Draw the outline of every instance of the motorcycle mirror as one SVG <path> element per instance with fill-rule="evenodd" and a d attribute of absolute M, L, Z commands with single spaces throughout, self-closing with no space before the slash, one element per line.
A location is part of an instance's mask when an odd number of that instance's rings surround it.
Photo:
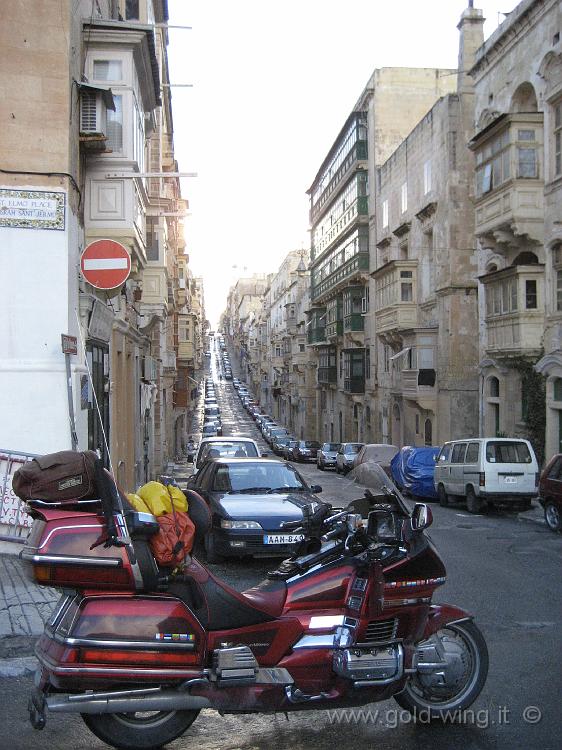
<path fill-rule="evenodd" d="M 371 538 L 381 542 L 397 540 L 397 532 L 395 524 L 395 517 L 390 511 L 384 510 L 374 510 L 369 512 L 368 517 L 367 535 Z"/>
<path fill-rule="evenodd" d="M 319 485 L 311 485 L 310 488 L 309 487 L 311 493 L 316 494 L 322 492 L 322 487 Z"/>
<path fill-rule="evenodd" d="M 414 507 L 411 518 L 411 526 L 413 531 L 418 532 L 422 531 L 431 525 L 433 520 L 432 511 L 428 505 L 421 503 L 417 503 Z"/>

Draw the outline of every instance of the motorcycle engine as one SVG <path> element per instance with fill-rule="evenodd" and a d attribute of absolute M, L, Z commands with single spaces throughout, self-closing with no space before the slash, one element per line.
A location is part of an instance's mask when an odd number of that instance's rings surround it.
<path fill-rule="evenodd" d="M 375 648 L 347 649 L 339 649 L 334 652 L 333 663 L 333 669 L 336 674 L 351 680 L 387 681 L 398 678 L 402 671 L 402 650 L 398 644 L 394 644 Z"/>

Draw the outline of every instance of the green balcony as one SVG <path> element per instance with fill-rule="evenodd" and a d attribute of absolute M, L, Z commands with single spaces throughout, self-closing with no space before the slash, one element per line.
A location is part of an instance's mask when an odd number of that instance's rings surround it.
<path fill-rule="evenodd" d="M 325 327 L 320 327 L 316 328 L 309 328 L 308 335 L 308 344 L 312 345 L 325 342 L 326 338 Z"/>
<path fill-rule="evenodd" d="M 337 369 L 334 365 L 334 367 L 318 367 L 318 384 L 333 384 L 337 383 Z"/>
<path fill-rule="evenodd" d="M 343 320 L 338 320 L 327 324 L 325 329 L 326 333 L 326 339 L 330 339 L 334 338 L 343 334 Z"/>
<path fill-rule="evenodd" d="M 344 316 L 343 326 L 343 330 L 346 332 L 364 331 L 364 316 L 360 313 L 354 313 Z"/>
<path fill-rule="evenodd" d="M 369 270 L 369 252 L 360 252 L 350 258 L 346 261 L 329 276 L 311 289 L 311 296 L 312 302 L 315 302 L 327 293 L 332 291 L 341 284 L 348 283 L 360 274 Z"/>
<path fill-rule="evenodd" d="M 344 392 L 349 393 L 356 394 L 360 394 L 365 392 L 365 376 L 356 376 L 354 377 L 349 377 L 344 379 Z"/>

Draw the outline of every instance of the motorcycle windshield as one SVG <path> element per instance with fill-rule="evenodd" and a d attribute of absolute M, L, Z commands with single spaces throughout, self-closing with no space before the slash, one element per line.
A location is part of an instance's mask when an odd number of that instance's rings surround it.
<path fill-rule="evenodd" d="M 386 496 L 392 494 L 405 513 L 410 515 L 415 504 L 403 497 L 391 479 L 381 466 L 381 465 L 373 461 L 368 461 L 359 465 L 350 472 L 348 476 L 355 484 L 369 490 L 375 495 Z"/>

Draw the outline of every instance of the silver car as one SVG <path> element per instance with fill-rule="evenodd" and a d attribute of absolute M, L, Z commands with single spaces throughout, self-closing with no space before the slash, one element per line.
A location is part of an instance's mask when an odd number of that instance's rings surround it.
<path fill-rule="evenodd" d="M 363 446 L 363 443 L 346 442 L 341 444 L 336 456 L 336 473 L 340 473 L 347 474 L 353 467 L 355 458 Z"/>
<path fill-rule="evenodd" d="M 317 454 L 317 469 L 324 470 L 329 467 L 336 468 L 336 456 L 340 447 L 340 443 L 323 443 Z"/>

